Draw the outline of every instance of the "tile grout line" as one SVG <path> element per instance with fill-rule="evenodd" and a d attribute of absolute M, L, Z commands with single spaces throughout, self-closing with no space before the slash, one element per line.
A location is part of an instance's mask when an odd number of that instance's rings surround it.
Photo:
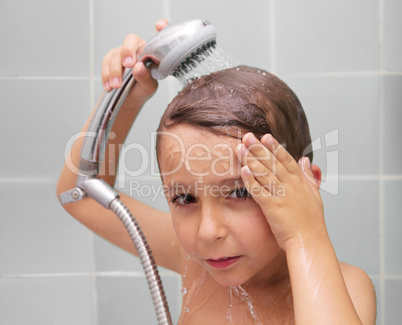
<path fill-rule="evenodd" d="M 81 76 L 22 76 L 18 75 L 20 76 L 0 76 L 0 80 L 87 80 L 91 79 L 89 77 Z"/>
<path fill-rule="evenodd" d="M 93 275 L 97 277 L 121 277 L 140 278 L 145 277 L 144 271 L 102 271 L 96 272 L 89 271 L 91 272 L 83 272 L 61 273 L 40 273 L 34 274 L 36 273 L 28 274 L 30 273 L 24 274 L 4 274 L 0 275 L 0 279 L 7 279 L 36 278 L 62 277 L 84 277 Z M 159 272 L 161 276 L 168 278 L 174 278 L 178 275 L 172 271 L 163 271 Z M 133 255 L 132 257 L 138 260 L 138 257 Z"/>
<path fill-rule="evenodd" d="M 385 249 L 385 237 L 384 239 L 385 231 L 384 200 L 384 159 L 383 161 L 384 153 L 384 137 L 383 133 L 384 129 L 384 109 L 385 111 L 384 102 L 384 79 L 383 56 L 383 35 L 384 13 L 384 1 L 380 0 L 379 3 L 379 75 L 379 123 L 379 144 L 380 142 L 379 151 L 379 174 L 380 178 L 379 187 L 379 216 L 380 260 L 380 291 L 381 301 L 380 306 L 377 306 L 377 310 L 379 309 L 381 313 L 380 323 L 384 325 L 385 323 Z"/>
<path fill-rule="evenodd" d="M 306 73 L 308 72 L 284 73 L 277 73 L 282 78 L 313 78 L 336 77 L 345 77 L 352 78 L 356 77 L 373 76 L 379 76 L 379 70 L 374 70 L 372 71 L 325 71 Z M 0 80 L 73 80 L 100 81 L 101 79 L 94 74 L 91 76 L 86 76 L 88 77 L 80 76 L 0 76 Z M 402 71 L 388 71 L 382 70 L 380 75 L 389 76 L 402 76 Z M 275 74 L 274 70 L 276 70 L 276 61 L 275 52 L 271 47 L 271 64 L 275 65 L 270 71 Z"/>
<path fill-rule="evenodd" d="M 90 59 L 89 57 L 90 71 L 89 79 L 90 85 L 90 111 L 93 108 L 95 100 L 94 95 L 95 97 L 95 73 L 94 68 L 95 70 L 94 55 L 94 0 L 89 0 L 89 13 L 90 35 Z"/>
<path fill-rule="evenodd" d="M 61 273 L 34 273 L 28 274 L 4 274 L 0 275 L 0 279 L 10 279 L 33 278 L 38 278 L 61 277 L 82 277 L 95 275 L 97 277 L 111 278 L 116 277 L 140 278 L 145 277 L 144 271 L 99 271 L 97 272 L 83 272 Z M 159 271 L 160 275 L 166 278 L 175 278 L 181 275 L 172 271 L 167 270 L 165 271 Z M 383 278 L 393 280 L 402 280 L 402 275 L 387 275 Z M 381 274 L 368 274 L 370 278 L 376 279 L 380 279 Z M 133 255 L 132 257 L 138 260 L 138 257 Z"/>
<path fill-rule="evenodd" d="M 271 46 L 270 53 L 271 57 L 270 60 L 270 68 L 272 73 L 276 75 L 276 43 L 275 16 L 275 0 L 270 0 L 270 35 L 269 33 Z"/>
<path fill-rule="evenodd" d="M 90 91 L 89 96 L 90 96 L 89 100 L 90 104 L 89 111 L 91 111 L 94 106 L 95 100 L 95 70 L 94 45 L 94 35 L 95 31 L 94 12 L 94 0 L 89 0 L 89 27 L 90 31 L 89 40 L 90 53 L 89 62 L 90 67 L 89 76 L 89 85 Z M 96 277 L 95 244 L 94 234 L 92 232 L 88 232 L 88 241 L 90 256 L 90 275 L 92 286 L 92 319 L 93 325 L 98 325 L 98 297 Z"/>
<path fill-rule="evenodd" d="M 170 4 L 170 0 L 164 0 L 164 5 L 163 10 L 165 18 L 164 16 L 164 18 L 170 22 L 168 23 L 171 23 L 171 19 Z"/>

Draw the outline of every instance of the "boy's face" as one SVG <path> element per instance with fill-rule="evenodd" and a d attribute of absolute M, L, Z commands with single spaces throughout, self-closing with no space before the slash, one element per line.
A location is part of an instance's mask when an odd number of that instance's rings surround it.
<path fill-rule="evenodd" d="M 279 247 L 259 206 L 250 196 L 245 189 L 240 176 L 240 166 L 235 154 L 235 147 L 241 142 L 236 138 L 215 135 L 209 132 L 185 125 L 178 125 L 163 134 L 161 139 L 159 160 L 163 181 L 173 220 L 173 224 L 179 240 L 188 254 L 211 274 L 217 282 L 224 286 L 234 286 L 243 284 L 248 281 L 266 281 L 275 276 L 282 270 L 278 268 L 278 261 L 283 261 L 284 253 Z"/>

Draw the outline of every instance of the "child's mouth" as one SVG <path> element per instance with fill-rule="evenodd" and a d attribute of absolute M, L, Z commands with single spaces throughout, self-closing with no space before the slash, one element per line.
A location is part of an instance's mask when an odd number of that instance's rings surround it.
<path fill-rule="evenodd" d="M 235 256 L 231 257 L 226 257 L 218 259 L 207 259 L 206 262 L 211 266 L 214 268 L 219 269 L 226 268 L 230 266 L 239 260 L 241 256 Z"/>

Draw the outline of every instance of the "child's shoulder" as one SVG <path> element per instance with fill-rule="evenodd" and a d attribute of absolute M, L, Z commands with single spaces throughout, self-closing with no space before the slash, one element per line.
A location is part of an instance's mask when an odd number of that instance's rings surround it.
<path fill-rule="evenodd" d="M 365 271 L 355 266 L 346 263 L 340 262 L 340 266 L 344 279 L 346 286 L 355 308 L 363 324 L 375 324 L 376 318 L 376 300 L 375 289 L 372 281 Z"/>

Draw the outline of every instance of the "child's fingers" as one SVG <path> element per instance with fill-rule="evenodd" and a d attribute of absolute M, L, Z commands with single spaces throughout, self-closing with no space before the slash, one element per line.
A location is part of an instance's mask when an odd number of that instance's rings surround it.
<path fill-rule="evenodd" d="M 276 175 L 276 162 L 277 160 L 275 156 L 251 133 L 247 133 L 243 138 L 243 142 L 247 145 L 247 149 L 252 153 L 253 157 L 255 157 L 267 168 Z"/>
<path fill-rule="evenodd" d="M 110 86 L 109 80 L 110 76 L 110 59 L 113 50 L 110 50 L 104 57 L 102 63 L 101 70 L 102 82 L 106 91 L 110 91 L 112 89 Z"/>
<path fill-rule="evenodd" d="M 161 19 L 159 20 L 155 23 L 155 27 L 157 33 L 158 32 L 163 29 L 169 25 L 169 22 L 165 19 Z"/>
<path fill-rule="evenodd" d="M 260 157 L 256 158 L 246 147 L 243 143 L 236 146 L 236 153 L 243 165 L 248 167 L 248 169 L 256 180 L 261 186 L 266 186 L 278 181 L 274 173 L 266 167 L 264 163 L 260 159 Z"/>
<path fill-rule="evenodd" d="M 134 65 L 137 59 L 137 51 L 144 43 L 144 41 L 138 36 L 134 34 L 129 34 L 125 37 L 124 42 L 122 48 L 122 65 L 127 68 L 132 68 Z"/>
<path fill-rule="evenodd" d="M 278 142 L 271 134 L 267 134 L 262 137 L 261 141 L 274 155 L 278 161 L 278 167 L 279 163 L 290 173 L 294 175 L 299 175 L 300 171 L 298 164 L 295 160 L 285 148 L 280 144 Z"/>
<path fill-rule="evenodd" d="M 282 181 L 286 181 L 288 174 L 287 170 L 276 157 L 275 152 L 269 151 L 272 149 L 267 146 L 259 141 L 252 133 L 247 133 L 243 138 L 243 142 L 254 157 L 258 159 L 265 167 Z M 247 161 L 242 163 L 247 164 Z"/>
<path fill-rule="evenodd" d="M 134 66 L 132 72 L 133 75 L 135 79 L 143 90 L 147 93 L 152 93 L 156 90 L 158 83 L 155 79 L 152 78 L 150 71 L 145 65 L 143 62 L 137 62 Z"/>
<path fill-rule="evenodd" d="M 241 175 L 243 183 L 247 190 L 256 201 L 259 204 L 264 203 L 260 200 L 263 198 L 271 197 L 275 195 L 275 194 L 270 192 L 268 187 L 261 186 L 261 184 L 257 181 L 249 167 L 250 166 L 243 166 L 241 169 Z"/>
<path fill-rule="evenodd" d="M 303 174 L 314 192 L 319 195 L 319 187 L 312 171 L 310 161 L 308 157 L 303 157 L 299 159 L 299 163 L 298 163 Z"/>
<path fill-rule="evenodd" d="M 111 54 L 110 61 L 109 82 L 111 87 L 114 88 L 118 88 L 121 86 L 122 82 L 123 69 L 122 62 L 122 47 L 117 47 Z"/>

